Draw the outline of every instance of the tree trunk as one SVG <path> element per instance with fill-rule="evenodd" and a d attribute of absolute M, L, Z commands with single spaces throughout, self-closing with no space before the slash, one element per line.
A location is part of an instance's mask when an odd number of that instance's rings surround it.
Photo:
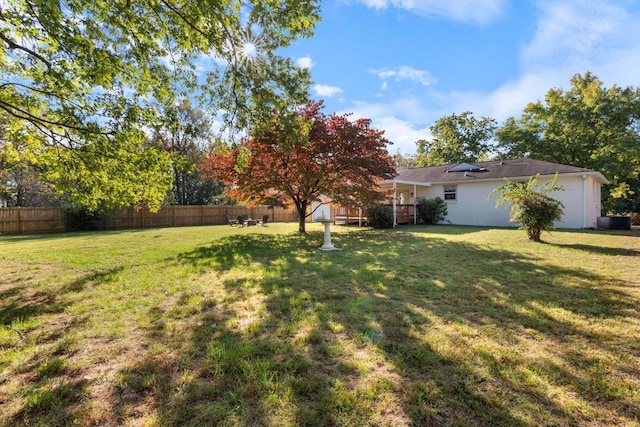
<path fill-rule="evenodd" d="M 528 234 L 529 240 L 531 240 L 535 242 L 541 242 L 541 236 L 542 230 L 538 228 L 530 228 L 532 229 L 528 229 Z"/>
<path fill-rule="evenodd" d="M 304 203 L 296 203 L 296 208 L 298 212 L 299 220 L 299 228 L 298 232 L 301 234 L 306 234 L 306 211 L 307 205 Z"/>
<path fill-rule="evenodd" d="M 304 210 L 301 214 L 299 211 L 299 228 L 298 232 L 301 234 L 306 234 L 306 220 L 305 213 Z"/>
<path fill-rule="evenodd" d="M 182 195 L 182 191 L 180 179 L 180 172 L 176 169 L 174 167 L 174 193 L 175 201 L 178 205 L 182 205 L 184 204 Z"/>

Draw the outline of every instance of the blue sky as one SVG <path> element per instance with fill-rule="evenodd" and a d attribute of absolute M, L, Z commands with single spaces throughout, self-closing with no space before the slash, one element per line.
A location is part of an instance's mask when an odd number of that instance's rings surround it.
<path fill-rule="evenodd" d="M 312 98 L 325 100 L 325 113 L 353 113 L 352 118 L 371 118 L 373 127 L 385 131 L 385 136 L 395 143 L 388 148 L 391 153 L 415 154 L 415 140 L 430 138 L 429 126 L 441 117 L 470 110 L 477 117 L 486 116 L 494 118 L 501 124 L 509 116 L 519 116 L 527 103 L 542 100 L 550 87 L 568 89 L 572 75 L 592 71 L 607 86 L 640 86 L 640 0 L 549 0 L 545 1 L 503 0 L 327 0 L 322 2 L 321 20 L 312 38 L 299 41 L 285 52 L 302 66 L 310 68 L 313 80 Z"/>

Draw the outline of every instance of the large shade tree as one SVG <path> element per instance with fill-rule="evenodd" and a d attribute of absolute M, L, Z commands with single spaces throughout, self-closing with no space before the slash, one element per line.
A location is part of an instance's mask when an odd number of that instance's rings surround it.
<path fill-rule="evenodd" d="M 207 149 L 217 139 L 212 129 L 211 119 L 202 111 L 184 101 L 179 104 L 166 107 L 162 116 L 162 121 L 153 131 L 150 142 L 153 146 L 170 154 L 173 177 L 173 186 L 168 197 L 169 204 L 188 205 L 209 204 L 214 196 L 222 191 L 222 188 L 211 179 L 202 176 L 202 172 L 198 166 L 202 162 Z"/>
<path fill-rule="evenodd" d="M 150 2 L 136 2 L 117 0 L 92 1 L 36 0 L 14 0 L 0 5 L 0 109 L 8 118 L 0 144 L 0 156 L 22 156 L 29 161 L 37 161 L 46 178 L 90 208 L 142 202 L 153 208 L 158 207 L 171 183 L 170 164 L 165 153 L 145 145 L 147 131 L 157 118 L 153 104 L 170 104 L 177 95 L 196 97 L 213 113 L 226 112 L 227 122 L 244 128 L 257 115 L 280 108 L 291 99 L 306 100 L 309 77 L 308 71 L 295 66 L 291 60 L 278 56 L 276 52 L 300 37 L 309 37 L 318 18 L 318 0 L 162 0 Z M 11 146 L 19 140 L 20 149 Z"/>
<path fill-rule="evenodd" d="M 306 233 L 305 220 L 309 213 L 308 208 L 323 195 L 331 198 L 334 202 L 350 206 L 371 204 L 384 198 L 377 185 L 380 180 L 390 177 L 395 171 L 394 161 L 387 151 L 388 140 L 383 137 L 383 132 L 372 128 L 368 119 L 349 120 L 349 115 L 326 115 L 321 112 L 322 102 L 308 102 L 294 118 L 275 116 L 257 132 L 236 146 L 224 148 L 210 155 L 201 166 L 209 175 L 229 185 L 229 194 L 239 200 L 250 200 L 254 203 L 294 204 L 299 215 L 299 233 Z"/>
<path fill-rule="evenodd" d="M 416 141 L 417 148 L 416 165 L 420 167 L 462 162 L 473 162 L 486 159 L 493 149 L 491 144 L 497 124 L 494 119 L 487 117 L 475 118 L 472 112 L 467 111 L 460 114 L 454 114 L 438 119 L 430 128 L 433 136 L 432 140 L 420 140 Z"/>
<path fill-rule="evenodd" d="M 38 170 L 31 164 L 27 162 L 21 162 L 14 164 L 7 162 L 2 162 L 0 165 L 1 174 L 0 172 L 0 203 L 5 202 L 12 207 L 51 207 L 61 205 L 63 201 L 51 186 L 39 179 Z"/>
<path fill-rule="evenodd" d="M 601 172 L 610 180 L 610 184 L 604 187 L 603 207 L 608 210 L 622 212 L 640 209 L 640 91 L 640 87 L 617 87 L 605 88 L 600 80 L 590 72 L 583 75 L 575 75 L 571 80 L 571 88 L 566 91 L 557 88 L 548 90 L 544 100 L 528 104 L 520 118 L 509 118 L 496 133 L 501 148 L 511 157 L 521 157 L 526 156 L 542 160 L 593 169 Z"/>
<path fill-rule="evenodd" d="M 404 154 L 398 149 L 394 156 L 394 160 L 396 165 L 397 170 L 403 169 L 407 169 L 412 168 L 416 166 L 416 156 L 411 154 Z"/>
<path fill-rule="evenodd" d="M 8 127 L 12 120 L 12 118 L 0 110 L 0 204 L 6 203 L 10 206 L 21 207 L 46 206 L 55 206 L 59 204 L 60 200 L 59 196 L 51 186 L 39 180 L 39 172 L 37 163 L 32 159 L 21 157 L 21 152 L 24 146 L 19 139 L 11 140 L 11 144 L 4 143 L 10 139 L 19 136 L 20 132 L 8 133 Z M 11 150 L 2 149 L 7 146 L 11 146 Z"/>

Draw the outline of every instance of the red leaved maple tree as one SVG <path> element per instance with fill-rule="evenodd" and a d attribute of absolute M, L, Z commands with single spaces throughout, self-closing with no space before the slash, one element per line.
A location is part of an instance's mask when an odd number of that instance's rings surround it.
<path fill-rule="evenodd" d="M 254 204 L 266 203 L 286 206 L 293 202 L 299 215 L 299 233 L 306 233 L 305 218 L 310 215 L 308 208 L 323 195 L 335 202 L 347 206 L 366 206 L 384 199 L 385 193 L 381 192 L 377 184 L 395 173 L 394 162 L 386 147 L 390 142 L 382 136 L 384 131 L 372 129 L 368 119 L 349 120 L 349 115 L 326 115 L 321 112 L 323 101 L 312 101 L 300 109 L 296 120 L 279 120 L 276 116 L 267 124 L 263 124 L 260 130 L 233 147 L 225 147 L 208 155 L 201 166 L 206 175 L 224 183 L 229 187 L 226 194 L 238 200 L 250 200 Z"/>

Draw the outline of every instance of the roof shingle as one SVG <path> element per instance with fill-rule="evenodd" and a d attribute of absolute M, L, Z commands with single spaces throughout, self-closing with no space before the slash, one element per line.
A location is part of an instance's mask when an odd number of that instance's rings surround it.
<path fill-rule="evenodd" d="M 486 180 L 527 178 L 537 174 L 541 176 L 549 175 L 580 174 L 596 175 L 596 179 L 607 184 L 606 178 L 598 172 L 590 169 L 571 166 L 525 158 L 520 159 L 487 161 L 474 163 L 470 165 L 485 169 L 480 171 L 468 171 L 468 167 L 466 171 L 448 171 L 459 164 L 453 164 L 400 170 L 395 178 L 396 181 L 423 183 L 436 183 L 459 182 L 474 180 Z"/>

